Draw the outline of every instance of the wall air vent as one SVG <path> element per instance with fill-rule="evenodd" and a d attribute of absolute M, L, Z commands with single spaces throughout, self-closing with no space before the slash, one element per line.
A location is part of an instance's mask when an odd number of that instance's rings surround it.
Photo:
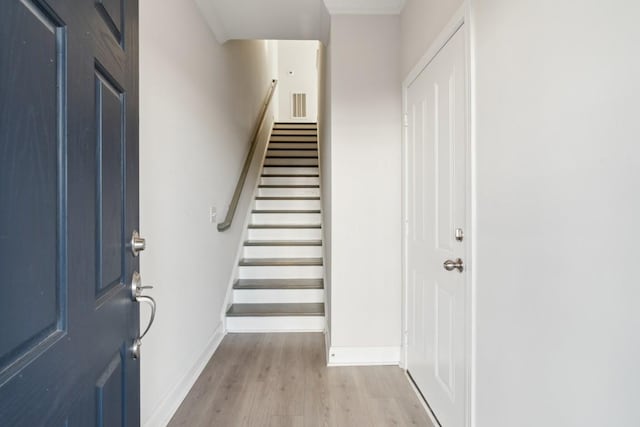
<path fill-rule="evenodd" d="M 307 118 L 307 103 L 306 105 L 307 93 L 292 93 L 292 118 Z"/>

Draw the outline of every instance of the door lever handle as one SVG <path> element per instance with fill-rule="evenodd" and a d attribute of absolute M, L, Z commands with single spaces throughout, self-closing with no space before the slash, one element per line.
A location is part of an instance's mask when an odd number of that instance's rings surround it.
<path fill-rule="evenodd" d="M 151 313 L 148 325 L 140 335 L 140 336 L 134 339 L 131 351 L 133 359 L 139 359 L 140 355 L 142 340 L 149 331 L 155 319 L 156 311 L 156 301 L 150 296 L 146 295 L 142 295 L 143 290 L 153 288 L 153 286 L 142 286 L 142 282 L 140 274 L 136 271 L 133 275 L 131 283 L 131 296 L 133 301 L 140 303 L 144 303 L 149 305 L 151 309 Z"/>
<path fill-rule="evenodd" d="M 138 296 L 135 300 L 139 303 L 146 303 L 150 306 L 151 310 L 151 314 L 148 325 L 142 334 L 140 335 L 139 340 L 141 340 L 147 333 L 150 329 L 154 321 L 156 312 L 156 302 L 152 297 L 148 296 Z"/>
<path fill-rule="evenodd" d="M 461 273 L 462 273 L 464 269 L 464 265 L 462 259 L 458 258 L 455 260 L 446 260 L 443 265 L 446 271 L 452 271 L 456 269 Z"/>

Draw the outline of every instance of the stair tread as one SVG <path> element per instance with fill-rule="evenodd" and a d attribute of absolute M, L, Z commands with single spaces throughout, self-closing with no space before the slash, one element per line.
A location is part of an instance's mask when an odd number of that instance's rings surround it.
<path fill-rule="evenodd" d="M 319 188 L 320 186 L 316 184 L 317 185 L 311 184 L 262 184 L 257 187 L 260 188 Z"/>
<path fill-rule="evenodd" d="M 323 289 L 323 279 L 240 279 L 233 284 L 234 289 Z"/>
<path fill-rule="evenodd" d="M 322 258 L 242 258 L 239 263 L 240 266 L 322 266 L 323 262 Z"/>
<path fill-rule="evenodd" d="M 317 141 L 304 141 L 296 140 L 284 141 L 274 140 L 270 140 L 270 143 L 297 143 L 295 144 L 310 143 L 317 144 Z M 295 148 L 291 148 L 291 150 L 295 150 Z"/>
<path fill-rule="evenodd" d="M 268 147 L 268 151 L 317 151 L 317 148 L 286 148 L 272 147 Z"/>
<path fill-rule="evenodd" d="M 318 165 L 295 164 L 265 164 L 264 167 L 275 168 L 318 168 Z"/>
<path fill-rule="evenodd" d="M 285 210 L 261 210 L 255 209 L 257 210 L 252 210 L 252 213 L 257 214 L 319 214 L 322 212 L 319 210 L 297 210 L 293 209 Z"/>
<path fill-rule="evenodd" d="M 249 224 L 248 228 L 253 229 L 317 229 L 321 228 L 321 224 Z"/>
<path fill-rule="evenodd" d="M 319 174 L 262 174 L 261 177 L 274 178 L 319 178 Z"/>
<path fill-rule="evenodd" d="M 322 240 L 248 240 L 244 242 L 244 246 L 322 246 Z"/>
<path fill-rule="evenodd" d="M 324 303 L 262 303 L 260 304 L 232 304 L 227 312 L 227 316 L 236 317 L 261 316 L 320 316 L 324 315 Z"/>
<path fill-rule="evenodd" d="M 302 121 L 284 122 L 278 121 L 273 124 L 277 126 L 282 125 L 287 125 L 306 126 L 316 126 L 317 128 L 317 122 L 306 122 Z"/>
<path fill-rule="evenodd" d="M 255 200 L 320 200 L 320 196 L 301 196 L 297 197 L 293 196 L 256 196 Z"/>
<path fill-rule="evenodd" d="M 295 160 L 304 159 L 309 159 L 314 160 L 318 159 L 318 155 L 310 156 L 294 156 L 288 155 L 278 156 L 268 155 L 264 158 L 267 159 L 297 159 Z"/>

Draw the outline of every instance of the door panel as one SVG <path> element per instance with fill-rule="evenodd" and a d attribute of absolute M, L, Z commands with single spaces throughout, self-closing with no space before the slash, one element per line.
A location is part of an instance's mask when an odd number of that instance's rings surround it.
<path fill-rule="evenodd" d="M 68 425 L 139 426 L 139 365 L 130 356 L 131 343 L 138 335 L 138 304 L 133 302 L 128 284 L 138 264 L 125 242 L 138 225 L 137 1 L 8 0 L 0 8 L 0 426 Z"/>
<path fill-rule="evenodd" d="M 461 28 L 408 88 L 407 95 L 408 116 L 407 165 L 407 203 L 408 221 L 407 264 L 410 281 L 408 292 L 408 303 L 409 336 L 407 361 L 409 372 L 442 425 L 448 427 L 464 426 L 465 420 L 466 379 L 465 366 L 465 273 L 444 270 L 443 261 L 466 257 L 466 242 L 455 239 L 455 230 L 466 226 L 466 109 L 464 29 Z"/>

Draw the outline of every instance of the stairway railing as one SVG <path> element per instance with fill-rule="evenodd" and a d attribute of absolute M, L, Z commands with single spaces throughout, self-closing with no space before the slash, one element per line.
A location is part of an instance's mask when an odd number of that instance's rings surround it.
<path fill-rule="evenodd" d="M 224 231 L 230 228 L 234 217 L 251 164 L 254 153 L 256 149 L 259 134 L 266 118 L 266 115 L 273 97 L 278 81 L 273 78 L 259 116 L 259 118 L 253 133 L 250 148 L 248 152 L 241 172 L 231 201 L 224 222 L 220 223 L 217 227 L 220 232 Z"/>

